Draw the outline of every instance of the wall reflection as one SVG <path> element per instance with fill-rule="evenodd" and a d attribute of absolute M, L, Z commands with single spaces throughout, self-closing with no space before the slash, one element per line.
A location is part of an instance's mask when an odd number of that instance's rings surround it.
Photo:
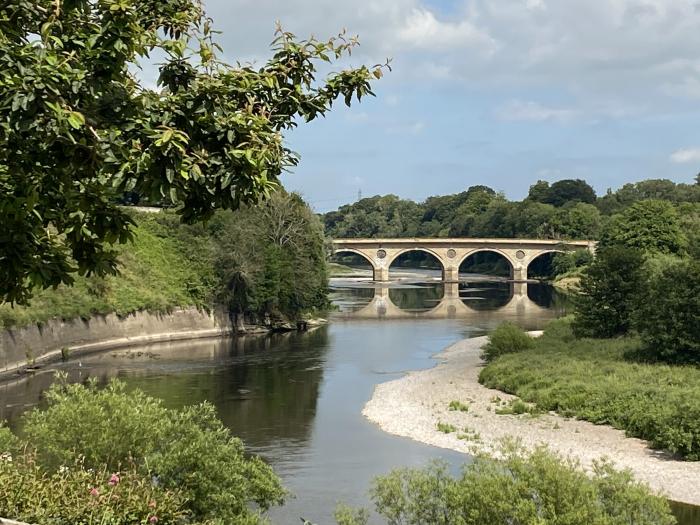
<path fill-rule="evenodd" d="M 322 327 L 304 334 L 298 333 L 165 343 L 92 355 L 52 367 L 35 375 L 0 384 L 0 420 L 6 420 L 13 426 L 17 425 L 22 413 L 41 403 L 42 393 L 54 380 L 54 371 L 65 371 L 70 382 L 83 383 L 92 377 L 103 385 L 114 377 L 128 379 L 128 388 L 139 388 L 150 395 L 163 399 L 167 406 L 184 406 L 209 400 L 214 403 L 223 422 L 254 447 L 266 428 L 280 440 L 303 443 L 307 440 L 315 414 L 319 388 L 323 378 L 325 355 L 329 342 L 327 327 Z"/>

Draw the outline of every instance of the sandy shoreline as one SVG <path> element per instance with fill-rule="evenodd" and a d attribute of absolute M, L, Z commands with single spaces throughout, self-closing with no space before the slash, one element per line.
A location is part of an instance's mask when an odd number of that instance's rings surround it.
<path fill-rule="evenodd" d="M 606 456 L 616 467 L 630 469 L 638 479 L 647 483 L 656 491 L 675 501 L 700 505 L 700 462 L 686 462 L 669 459 L 664 453 L 647 448 L 645 441 L 625 437 L 624 432 L 582 421 L 571 420 L 552 414 L 531 417 L 527 415 L 498 415 L 493 411 L 496 406 L 492 400 L 497 396 L 506 401 L 515 397 L 480 385 L 477 379 L 481 367 L 480 348 L 486 341 L 485 336 L 460 341 L 439 354 L 440 363 L 432 369 L 410 373 L 403 378 L 378 385 L 371 399 L 364 408 L 363 414 L 387 432 L 435 446 L 466 453 L 476 450 L 490 451 L 489 446 L 508 436 L 518 436 L 527 447 L 546 444 L 555 451 L 579 459 L 584 467 L 590 466 L 593 460 Z M 467 412 L 449 411 L 448 406 L 454 400 L 470 405 Z M 454 425 L 459 431 L 447 434 L 437 430 L 438 421 Z"/>

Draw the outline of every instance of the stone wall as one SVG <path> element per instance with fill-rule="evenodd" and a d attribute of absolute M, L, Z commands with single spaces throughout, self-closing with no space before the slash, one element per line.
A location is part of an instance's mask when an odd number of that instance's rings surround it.
<path fill-rule="evenodd" d="M 223 336 L 242 330 L 243 326 L 234 326 L 224 310 L 209 312 L 192 308 L 175 310 L 169 313 L 157 313 L 139 312 L 123 317 L 112 314 L 93 317 L 87 320 L 78 319 L 69 321 L 52 320 L 45 323 L 0 332 L 0 375 L 6 375 L 32 365 L 58 360 L 65 357 L 120 347 L 139 345 L 155 342 Z"/>

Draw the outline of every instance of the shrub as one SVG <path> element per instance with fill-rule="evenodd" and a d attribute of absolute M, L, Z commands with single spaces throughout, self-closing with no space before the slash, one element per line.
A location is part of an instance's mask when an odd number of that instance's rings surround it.
<path fill-rule="evenodd" d="M 597 463 L 590 478 L 573 460 L 563 458 L 542 447 L 529 453 L 513 443 L 501 446 L 500 455 L 503 459 L 497 461 L 485 456 L 477 456 L 473 462 L 464 466 L 460 477 L 451 477 L 445 464 L 436 463 L 424 469 L 399 469 L 376 479 L 371 490 L 371 495 L 377 511 L 389 524 L 472 525 L 486 525 L 510 523 L 522 523 L 584 525 L 603 523 L 614 525 L 633 523 L 637 525 L 672 525 L 675 521 L 665 500 L 652 494 L 648 487 L 634 481 L 629 473 L 616 471 L 606 462 Z M 342 525 L 356 525 L 363 522 L 345 519 Z"/>
<path fill-rule="evenodd" d="M 575 334 L 580 337 L 611 337 L 627 333 L 631 326 L 632 314 L 637 298 L 637 293 L 644 283 L 643 258 L 641 252 L 628 248 L 614 246 L 609 248 L 602 248 L 598 251 L 595 261 L 584 270 L 578 293 L 575 299 L 576 317 L 573 327 Z"/>
<path fill-rule="evenodd" d="M 63 466 L 74 464 L 80 457 L 85 468 L 119 470 L 122 465 L 132 462 L 144 475 L 155 475 L 164 488 L 180 491 L 187 500 L 187 508 L 198 519 L 214 518 L 237 523 L 259 523 L 259 512 L 252 508 L 253 503 L 263 510 L 274 504 L 282 503 L 284 493 L 279 480 L 268 466 L 258 458 L 246 456 L 242 443 L 217 419 L 213 406 L 205 404 L 174 410 L 163 407 L 160 401 L 149 397 L 139 391 L 126 392 L 124 384 L 112 381 L 105 389 L 97 389 L 95 382 L 88 385 L 69 385 L 59 381 L 46 392 L 48 407 L 44 410 L 34 410 L 25 417 L 25 436 L 36 450 L 38 463 L 50 472 L 55 472 Z"/>
<path fill-rule="evenodd" d="M 7 454 L 11 455 L 16 452 L 19 448 L 19 441 L 11 432 L 7 427 L 3 426 L 3 422 L 0 422 L 0 456 Z"/>
<path fill-rule="evenodd" d="M 489 362 L 504 354 L 523 351 L 532 348 L 533 344 L 532 338 L 516 325 L 507 322 L 502 324 L 492 332 L 487 343 L 483 348 L 482 357 L 485 361 Z"/>
<path fill-rule="evenodd" d="M 443 433 L 448 434 L 453 433 L 457 431 L 457 429 L 454 425 L 447 423 L 442 422 L 438 422 L 436 426 L 437 430 Z"/>
<path fill-rule="evenodd" d="M 648 354 L 659 359 L 676 362 L 700 362 L 700 262 L 692 260 L 669 265 L 662 270 L 659 275 L 650 281 L 641 297 L 635 315 L 635 326 L 645 345 Z"/>
<path fill-rule="evenodd" d="M 118 472 L 103 469 L 98 470 L 88 469 L 78 463 L 49 474 L 37 463 L 32 454 L 24 454 L 10 459 L 0 459 L 0 487 L 4 487 L 0 495 L 0 516 L 7 516 L 30 523 L 58 525 L 92 524 L 109 525 L 121 525 L 128 523 L 171 525 L 194 522 L 187 519 L 191 513 L 187 510 L 186 499 L 182 493 L 162 488 L 152 483 L 151 478 L 131 466 Z"/>
<path fill-rule="evenodd" d="M 462 403 L 462 402 L 457 400 L 453 400 L 449 403 L 448 408 L 451 411 L 455 411 L 468 412 L 469 410 L 469 404 Z"/>
<path fill-rule="evenodd" d="M 564 416 L 575 417 L 597 424 L 606 424 L 625 431 L 629 435 L 650 441 L 651 447 L 670 451 L 687 460 L 700 460 L 700 368 L 693 366 L 670 366 L 665 364 L 628 362 L 626 356 L 640 349 L 641 341 L 633 337 L 610 339 L 572 339 L 567 321 L 557 321 L 550 324 L 542 337 L 535 339 L 535 347 L 526 353 L 507 355 L 489 364 L 481 371 L 479 379 L 483 385 L 516 395 L 528 403 L 535 403 L 538 409 L 544 411 L 556 411 Z"/>
<path fill-rule="evenodd" d="M 587 250 L 576 250 L 572 251 L 553 254 L 552 265 L 553 274 L 557 276 L 578 270 L 590 264 L 593 260 L 593 256 L 591 252 Z"/>

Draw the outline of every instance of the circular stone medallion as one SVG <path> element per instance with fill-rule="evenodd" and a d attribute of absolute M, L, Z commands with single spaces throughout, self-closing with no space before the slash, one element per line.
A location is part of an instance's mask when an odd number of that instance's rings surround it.
<path fill-rule="evenodd" d="M 456 257 L 456 251 L 453 249 L 449 249 L 447 252 L 447 257 L 451 259 L 455 257 Z"/>
<path fill-rule="evenodd" d="M 525 256 L 525 252 L 521 250 L 518 250 L 516 253 L 516 255 L 517 259 L 522 260 Z"/>
<path fill-rule="evenodd" d="M 387 254 L 385 250 L 381 249 L 380 248 L 377 252 L 377 256 L 379 259 L 383 259 L 385 258 Z"/>

